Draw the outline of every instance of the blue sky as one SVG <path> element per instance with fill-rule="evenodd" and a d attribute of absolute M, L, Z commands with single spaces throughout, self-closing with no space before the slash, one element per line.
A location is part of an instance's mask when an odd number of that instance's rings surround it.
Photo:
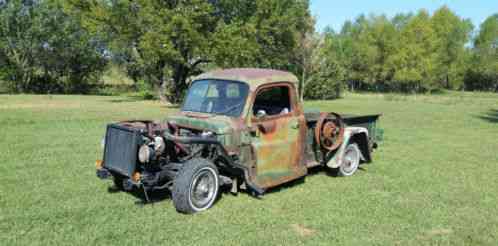
<path fill-rule="evenodd" d="M 498 12 L 498 0 L 396 0 L 329 0 L 311 0 L 311 12 L 317 19 L 316 31 L 322 31 L 327 26 L 331 26 L 334 30 L 339 31 L 345 20 L 352 20 L 359 15 L 373 13 L 378 15 L 385 14 L 389 17 L 391 17 L 398 13 L 414 12 L 422 8 L 432 12 L 443 5 L 446 5 L 461 17 L 471 19 L 476 28 L 489 16 Z"/>

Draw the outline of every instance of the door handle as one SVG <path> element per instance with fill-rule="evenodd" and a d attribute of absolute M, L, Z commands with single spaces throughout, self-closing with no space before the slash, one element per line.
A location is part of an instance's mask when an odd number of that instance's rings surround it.
<path fill-rule="evenodd" d="M 259 130 L 257 128 L 253 127 L 252 126 L 249 130 L 249 132 L 252 138 L 253 137 L 259 137 Z"/>

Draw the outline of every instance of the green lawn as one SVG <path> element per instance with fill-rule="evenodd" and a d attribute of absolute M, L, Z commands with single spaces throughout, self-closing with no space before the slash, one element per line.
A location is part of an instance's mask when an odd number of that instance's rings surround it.
<path fill-rule="evenodd" d="M 170 245 L 291 245 L 295 244 L 328 245 L 498 245 L 498 94 L 451 93 L 450 95 L 415 96 L 364 94 L 347 94 L 343 100 L 310 102 L 306 105 L 329 111 L 357 113 L 384 113 L 380 123 L 384 130 L 384 141 L 374 155 L 374 163 L 365 166 L 355 176 L 347 178 L 330 177 L 323 171 L 307 177 L 304 181 L 272 191 L 259 200 L 242 193 L 235 197 L 226 193 L 212 209 L 196 215 L 184 215 L 176 212 L 169 198 L 150 205 L 141 206 L 137 197 L 127 193 L 108 193 L 111 182 L 98 180 L 95 176 L 94 161 L 101 158 L 100 141 L 104 133 L 106 123 L 131 118 L 161 118 L 176 110 L 152 101 L 137 101 L 124 97 L 20 95 L 16 96 L 0 95 L 0 245 L 30 244 L 53 245 L 71 244 L 80 245 Z"/>

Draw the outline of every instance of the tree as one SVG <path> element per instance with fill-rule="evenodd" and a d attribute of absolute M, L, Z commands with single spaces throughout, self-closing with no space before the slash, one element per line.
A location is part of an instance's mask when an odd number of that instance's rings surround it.
<path fill-rule="evenodd" d="M 469 20 L 458 17 L 444 5 L 431 16 L 424 9 L 416 13 L 397 14 L 391 20 L 382 15 L 360 15 L 353 21 L 345 21 L 340 33 L 328 36 L 331 44 L 327 46 L 329 50 L 333 50 L 339 63 L 346 71 L 346 80 L 351 90 L 360 89 L 381 91 L 389 90 L 409 92 L 417 92 L 437 90 L 441 88 L 454 89 L 460 89 L 469 64 L 472 51 L 467 47 L 473 27 Z"/>
<path fill-rule="evenodd" d="M 63 13 L 59 1 L 27 1 L 15 0 L 4 2 L 0 7 L 0 54 L 3 71 L 0 75 L 6 80 L 9 88 L 14 92 L 83 92 L 88 89 L 88 83 L 98 81 L 99 74 L 105 65 L 105 61 L 99 49 L 99 41 L 92 38 L 82 30 L 79 21 Z"/>
<path fill-rule="evenodd" d="M 35 61 L 39 47 L 39 41 L 41 34 L 40 30 L 37 30 L 33 20 L 36 16 L 35 7 L 33 2 L 28 2 L 24 4 L 20 1 L 10 1 L 2 4 L 0 10 L 0 55 L 4 68 L 4 75 L 3 79 L 7 81 L 10 89 L 17 92 L 22 92 L 28 88 L 36 72 Z"/>
<path fill-rule="evenodd" d="M 312 74 L 310 80 L 305 84 L 304 97 L 307 99 L 317 100 L 318 99 L 323 100 L 327 100 L 339 98 L 341 94 L 344 87 L 344 70 L 339 63 L 335 60 L 328 57 L 323 57 L 317 65 L 319 68 L 316 72 Z"/>
<path fill-rule="evenodd" d="M 438 87 L 434 73 L 434 66 L 437 57 L 434 53 L 436 43 L 435 34 L 430 23 L 430 16 L 426 11 L 422 10 L 417 13 L 406 25 L 401 31 L 399 41 L 394 53 L 387 62 L 389 67 L 395 72 L 393 78 L 390 82 L 392 87 L 397 87 L 398 90 L 416 92 L 423 90 L 432 90 Z"/>
<path fill-rule="evenodd" d="M 96 35 L 104 33 L 109 43 L 109 49 L 113 55 L 121 54 L 128 59 L 127 63 L 140 68 L 137 74 L 145 78 L 157 87 L 166 88 L 168 93 L 160 98 L 176 103 L 181 99 L 189 78 L 202 71 L 202 67 L 211 62 L 211 67 L 242 66 L 254 66 L 298 71 L 298 67 L 292 62 L 298 46 L 300 34 L 309 28 L 307 18 L 309 17 L 308 0 L 284 0 L 280 1 L 258 0 L 239 0 L 235 1 L 219 0 L 208 1 L 202 0 L 163 1 L 157 0 L 121 0 L 109 1 L 99 0 L 93 1 L 71 0 L 67 6 L 67 10 L 82 17 L 86 27 Z"/>
<path fill-rule="evenodd" d="M 382 15 L 380 16 L 370 15 L 368 18 L 362 15 L 356 18 L 355 22 L 346 22 L 343 27 L 340 34 L 336 35 L 333 44 L 329 45 L 330 49 L 334 49 L 342 66 L 351 72 L 348 73 L 347 80 L 352 90 L 356 87 L 361 87 L 366 86 L 373 88 L 383 87 L 383 84 L 392 77 L 392 73 L 386 65 L 387 59 L 391 56 L 395 46 L 394 44 L 397 38 L 397 35 L 395 27 L 388 18 Z"/>
<path fill-rule="evenodd" d="M 319 68 L 317 62 L 319 58 L 321 49 L 320 48 L 323 44 L 323 38 L 319 35 L 315 33 L 310 32 L 303 35 L 300 41 L 299 45 L 299 49 L 296 53 L 297 55 L 297 59 L 296 63 L 300 66 L 301 74 L 299 82 L 299 97 L 302 101 L 304 98 L 305 90 L 306 86 L 313 77 L 312 75 L 317 72 Z"/>
<path fill-rule="evenodd" d="M 369 30 L 372 41 L 371 45 L 376 50 L 371 67 L 370 72 L 371 81 L 374 83 L 375 87 L 379 87 L 384 88 L 386 82 L 392 80 L 394 73 L 392 67 L 389 67 L 387 62 L 394 53 L 397 43 L 399 36 L 393 23 L 385 16 L 373 16 L 371 20 L 371 26 Z"/>
<path fill-rule="evenodd" d="M 472 58 L 471 66 L 467 72 L 465 80 L 465 88 L 471 90 L 485 90 L 498 91 L 498 14 L 494 14 L 486 19 L 480 26 L 478 35 L 475 37 Z"/>
<path fill-rule="evenodd" d="M 471 32 L 473 28 L 472 23 L 468 20 L 462 19 L 456 16 L 448 7 L 444 6 L 436 10 L 431 19 L 432 25 L 436 39 L 435 52 L 437 55 L 437 62 L 435 65 L 435 73 L 436 78 L 439 82 L 441 87 L 448 89 L 460 88 L 463 82 L 463 78 L 465 70 L 465 44 L 469 41 Z"/>

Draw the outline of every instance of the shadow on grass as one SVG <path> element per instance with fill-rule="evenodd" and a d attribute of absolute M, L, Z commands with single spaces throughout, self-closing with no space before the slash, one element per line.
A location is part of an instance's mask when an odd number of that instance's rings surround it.
<path fill-rule="evenodd" d="M 324 166 L 319 166 L 311 168 L 308 171 L 308 175 L 306 176 L 312 176 L 321 173 L 325 173 L 327 176 L 341 178 L 338 173 L 338 169 L 334 169 Z M 362 171 L 366 171 L 366 169 L 364 167 L 365 164 L 369 165 L 367 164 L 369 163 L 365 163 L 362 161 L 356 172 Z"/>
<path fill-rule="evenodd" d="M 108 192 L 110 193 L 114 193 L 125 192 L 129 194 L 138 199 L 135 203 L 137 205 L 141 206 L 148 205 L 165 201 L 166 200 L 171 198 L 171 193 L 170 191 L 166 189 L 162 190 L 148 191 L 147 194 L 149 202 L 147 202 L 147 198 L 145 195 L 144 190 L 140 187 L 135 187 L 133 190 L 129 191 L 124 191 L 120 189 L 113 185 L 113 186 L 108 187 Z"/>
<path fill-rule="evenodd" d="M 305 177 L 302 177 L 295 180 L 279 185 L 278 186 L 267 189 L 264 194 L 266 194 L 277 193 L 292 187 L 300 185 L 305 183 Z M 264 198 L 264 195 L 263 196 Z"/>
<path fill-rule="evenodd" d="M 170 191 L 168 189 L 160 190 L 148 191 L 146 196 L 142 188 L 135 188 L 131 191 L 123 191 L 114 186 L 110 186 L 108 189 L 109 193 L 125 192 L 133 196 L 138 199 L 135 204 L 139 206 L 152 205 L 156 203 L 164 202 L 166 200 L 171 200 L 172 196 Z M 319 166 L 308 169 L 307 175 L 292 181 L 270 188 L 266 190 L 265 194 L 277 193 L 282 191 L 305 183 L 305 178 L 319 174 L 324 173 L 328 176 L 336 177 L 339 178 L 336 171 L 326 167 L 322 166 Z M 216 204 L 223 195 L 230 193 L 230 186 L 220 186 L 220 194 L 215 203 Z M 366 171 L 361 165 L 358 169 L 360 171 Z M 248 193 L 247 191 L 239 190 L 240 193 Z M 255 197 L 256 199 L 259 197 Z"/>
<path fill-rule="evenodd" d="M 342 178 L 338 176 L 337 171 L 327 167 L 323 166 L 317 166 L 308 169 L 308 174 L 305 176 L 289 182 L 280 185 L 269 189 L 264 193 L 267 194 L 277 192 L 300 185 L 305 183 L 305 178 L 307 177 L 311 177 L 318 174 L 324 173 L 328 176 L 336 178 Z M 366 169 L 361 166 L 358 169 L 358 171 L 366 171 Z"/>
<path fill-rule="evenodd" d="M 307 177 L 311 177 L 315 175 L 324 173 L 326 175 L 335 178 L 343 178 L 345 177 L 340 177 L 337 172 L 337 170 L 333 169 L 323 166 L 315 166 L 317 167 L 312 167 L 308 169 L 308 174 L 305 176 L 289 182 L 270 188 L 266 190 L 265 194 L 270 194 L 275 192 L 279 192 L 305 183 L 306 176 Z M 362 171 L 366 171 L 362 164 L 358 167 L 358 171 L 356 172 Z"/>
<path fill-rule="evenodd" d="M 493 123 L 498 123 L 498 110 L 496 109 L 491 109 L 486 113 L 482 115 L 476 116 L 479 118 L 486 121 Z"/>
<path fill-rule="evenodd" d="M 269 194 L 278 192 L 297 186 L 305 183 L 306 176 L 307 177 L 314 176 L 314 175 L 325 172 L 327 175 L 331 175 L 328 170 L 330 168 L 326 168 L 322 166 L 317 166 L 308 169 L 308 174 L 305 176 L 299 178 L 280 185 L 270 188 L 265 191 L 265 194 Z"/>
<path fill-rule="evenodd" d="M 171 199 L 171 192 L 167 189 L 162 190 L 148 191 L 147 194 L 149 200 L 147 201 L 144 191 L 141 187 L 130 192 L 130 194 L 139 199 L 134 203 L 139 206 L 152 205 L 156 203 L 158 203 Z"/>
<path fill-rule="evenodd" d="M 130 195 L 136 198 L 135 204 L 138 206 L 155 205 L 153 204 L 164 202 L 172 199 L 172 193 L 167 189 L 157 190 L 151 191 L 147 191 L 147 198 L 142 187 L 136 187 L 131 191 L 124 191 L 114 186 L 108 187 L 108 192 L 111 193 L 125 192 Z M 220 186 L 220 192 L 219 196 L 213 205 L 217 203 L 220 198 L 224 195 L 229 193 L 230 189 L 230 186 Z"/>

